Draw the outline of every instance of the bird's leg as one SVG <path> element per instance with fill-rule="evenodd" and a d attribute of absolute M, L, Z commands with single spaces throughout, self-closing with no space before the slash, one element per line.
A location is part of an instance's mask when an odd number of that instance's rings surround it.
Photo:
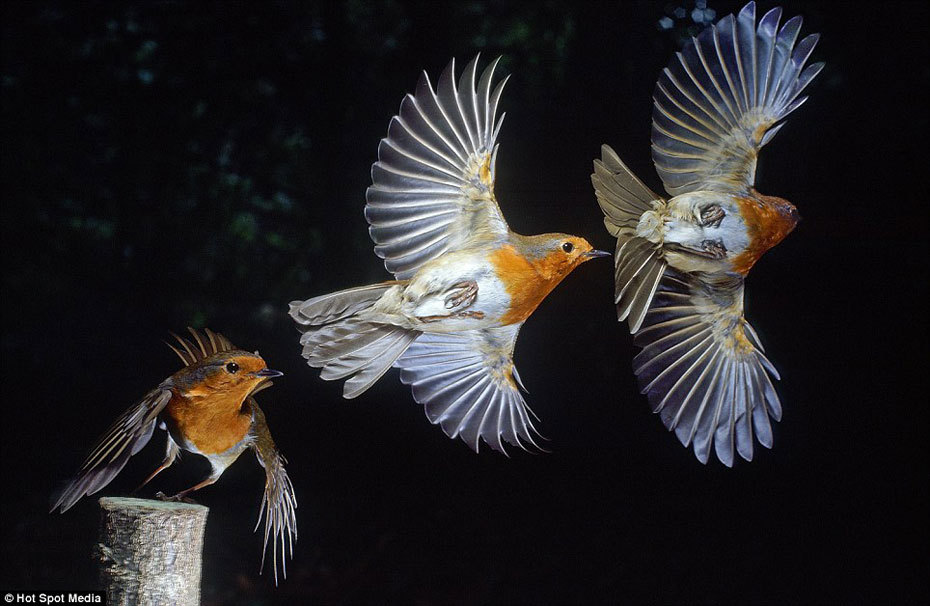
<path fill-rule="evenodd" d="M 163 461 L 133 492 L 133 494 L 137 493 L 140 490 L 162 471 L 173 464 L 179 453 L 179 448 L 169 435 L 167 440 L 165 457 Z"/>
<path fill-rule="evenodd" d="M 474 302 L 477 297 L 478 291 L 478 285 L 476 281 L 472 280 L 467 280 L 453 285 L 447 292 L 448 293 L 445 300 L 445 309 L 451 309 L 470 306 Z"/>
<path fill-rule="evenodd" d="M 219 476 L 215 477 L 211 474 L 212 475 L 195 485 L 174 495 L 169 499 L 176 500 L 180 500 L 188 494 L 206 486 L 213 484 L 217 481 L 218 477 Z"/>
<path fill-rule="evenodd" d="M 719 227 L 719 226 L 726 214 L 719 204 L 712 204 L 701 209 L 700 214 L 701 225 L 706 227 L 707 226 Z"/>

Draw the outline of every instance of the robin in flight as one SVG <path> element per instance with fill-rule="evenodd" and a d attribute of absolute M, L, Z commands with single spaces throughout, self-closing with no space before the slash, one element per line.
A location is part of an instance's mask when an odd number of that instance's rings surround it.
<path fill-rule="evenodd" d="M 746 460 L 752 459 L 754 438 L 769 449 L 773 440 L 769 417 L 779 421 L 782 409 L 769 375 L 780 378 L 764 354 L 759 339 L 744 317 L 743 294 L 746 275 L 762 254 L 790 234 L 800 218 L 795 207 L 785 199 L 761 194 L 753 188 L 757 154 L 784 123 L 780 122 L 807 99 L 799 95 L 823 67 L 822 62 L 803 68 L 820 36 L 814 34 L 797 41 L 802 19 L 794 16 L 779 29 L 780 7 L 765 13 L 756 28 L 755 3 L 749 2 L 735 18 L 732 14 L 697 35 L 660 75 L 653 98 L 652 158 L 670 199 L 655 194 L 634 175 L 609 146 L 602 146 L 602 159 L 594 161 L 592 180 L 608 231 L 617 238 L 615 282 L 618 318 L 627 320 L 636 344 L 644 348 L 634 359 L 634 371 L 654 410 L 687 448 L 692 443 L 697 459 L 706 464 L 713 443 L 718 458 L 727 466 L 733 465 L 734 450 Z"/>
<path fill-rule="evenodd" d="M 569 273 L 585 261 L 610 254 L 594 249 L 585 239 L 557 232 L 525 237 L 510 230 L 494 195 L 497 138 L 504 115 L 497 117 L 498 104 L 506 79 L 491 87 L 496 60 L 476 79 L 477 57 L 468 64 L 456 85 L 453 60 L 440 77 L 435 89 L 424 71 L 414 93 L 406 95 L 379 146 L 364 212 L 375 251 L 396 279 L 290 303 L 290 314 L 302 332 L 303 355 L 325 380 L 346 379 L 343 396 L 351 399 L 363 393 L 393 365 L 401 369 L 400 380 L 412 387 L 414 400 L 424 405 L 427 417 L 451 438 L 460 437 L 476 452 L 481 441 L 504 453 L 503 441 L 522 448 L 535 444 L 536 430 L 521 392 L 522 384 L 513 361 L 514 345 L 522 325 L 544 299 Z"/>
<path fill-rule="evenodd" d="M 179 499 L 196 490 L 214 483 L 244 450 L 251 447 L 266 473 L 266 481 L 257 528 L 264 517 L 264 545 L 262 563 L 271 537 L 276 584 L 279 547 L 283 568 L 286 543 L 292 555 L 296 531 L 296 500 L 292 484 L 284 468 L 285 460 L 274 443 L 264 415 L 253 396 L 259 391 L 271 386 L 270 378 L 281 376 L 281 372 L 269 369 L 258 353 L 250 353 L 236 348 L 222 335 L 205 328 L 203 336 L 189 328 L 193 341 L 174 335 L 180 347 L 169 345 L 186 366 L 168 378 L 122 414 L 98 441 L 76 475 L 57 496 L 51 510 L 59 509 L 63 513 L 83 496 L 93 494 L 107 485 L 122 469 L 130 458 L 148 443 L 156 426 L 168 432 L 165 460 L 142 484 L 140 488 L 173 463 L 182 449 L 207 457 L 213 469 L 206 479 L 170 498 Z"/>

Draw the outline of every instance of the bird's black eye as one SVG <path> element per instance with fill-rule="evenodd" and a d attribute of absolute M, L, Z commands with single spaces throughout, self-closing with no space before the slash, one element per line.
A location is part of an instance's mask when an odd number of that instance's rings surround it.
<path fill-rule="evenodd" d="M 571 253 L 574 249 L 574 245 L 570 242 L 566 242 L 562 244 L 562 250 L 566 253 Z"/>
<path fill-rule="evenodd" d="M 233 362 L 228 362 L 225 367 L 227 372 L 231 374 L 235 374 L 239 369 L 239 365 L 237 363 Z"/>

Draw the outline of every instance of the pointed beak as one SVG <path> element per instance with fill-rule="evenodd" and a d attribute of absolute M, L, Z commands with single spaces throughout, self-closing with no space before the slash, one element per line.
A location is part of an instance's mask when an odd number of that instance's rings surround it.
<path fill-rule="evenodd" d="M 588 259 L 603 257 L 609 257 L 613 255 L 609 252 L 593 249 L 581 255 Z"/>
<path fill-rule="evenodd" d="M 284 373 L 280 371 L 274 370 L 267 368 L 252 373 L 255 377 L 271 378 L 283 376 Z"/>

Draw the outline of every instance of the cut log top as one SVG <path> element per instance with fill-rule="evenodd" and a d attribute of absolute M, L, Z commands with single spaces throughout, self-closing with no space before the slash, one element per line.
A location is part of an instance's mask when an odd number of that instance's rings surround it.
<path fill-rule="evenodd" d="M 209 508 L 203 505 L 179 502 L 123 497 L 101 497 L 99 501 L 100 507 L 106 511 L 133 510 L 143 515 L 148 512 L 156 515 L 160 513 L 169 515 L 176 514 L 187 516 L 191 515 L 196 516 L 208 514 Z"/>

